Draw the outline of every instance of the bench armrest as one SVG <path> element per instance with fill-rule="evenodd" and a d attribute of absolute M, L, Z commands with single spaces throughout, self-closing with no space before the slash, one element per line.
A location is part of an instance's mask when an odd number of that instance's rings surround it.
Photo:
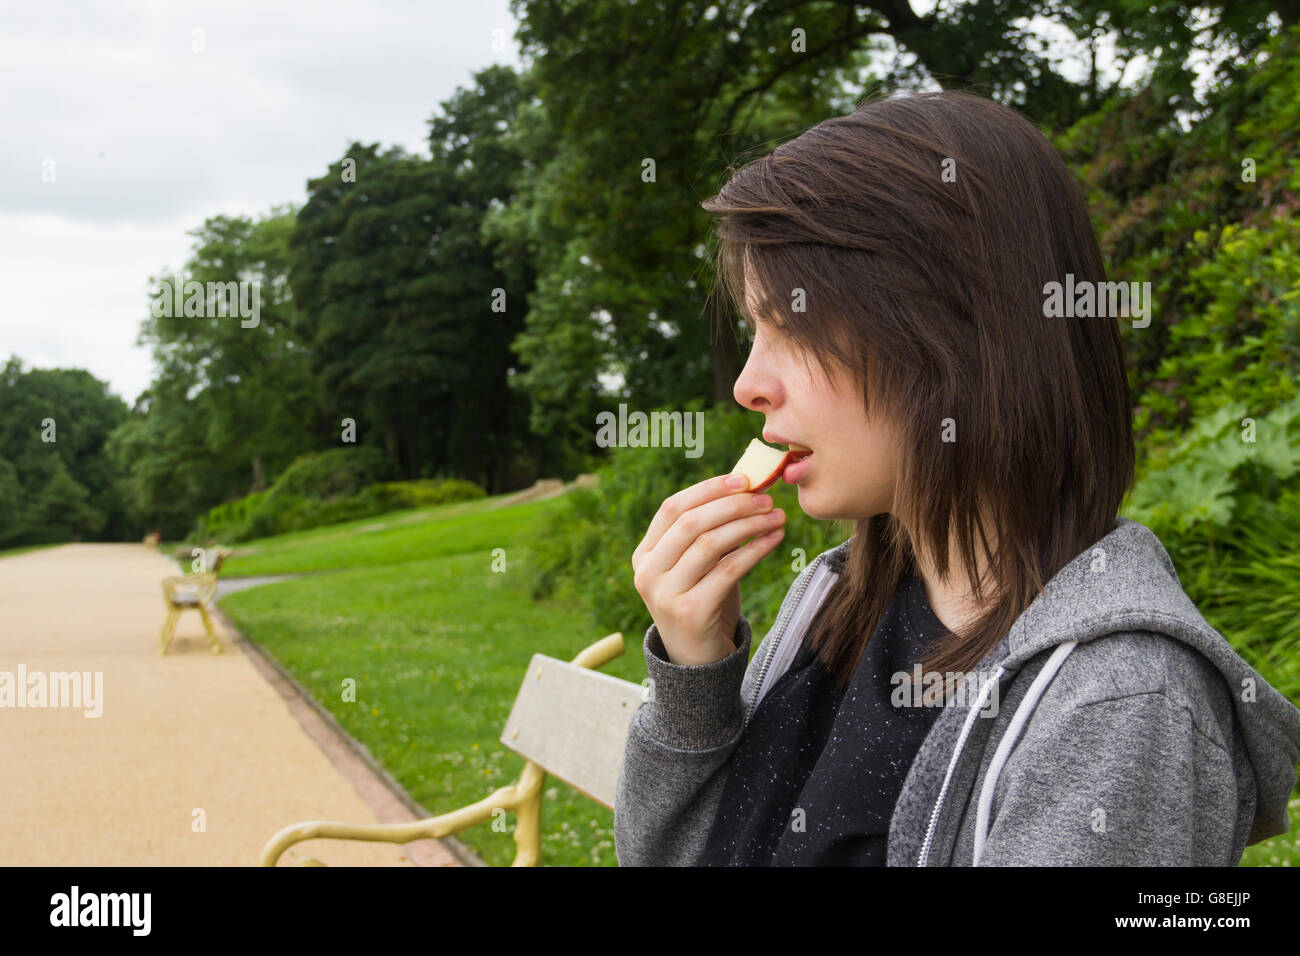
<path fill-rule="evenodd" d="M 288 826 L 274 835 L 265 846 L 259 859 L 260 866 L 275 866 L 283 853 L 291 846 L 302 841 L 319 838 L 398 843 L 447 836 L 491 818 L 497 809 L 516 812 L 518 819 L 515 829 L 516 855 L 513 866 L 536 866 L 540 858 L 540 815 L 541 793 L 546 774 L 545 768 L 528 759 L 518 781 L 497 790 L 484 799 L 445 814 L 407 823 L 358 825 L 332 821 L 307 821 Z M 621 655 L 625 648 L 623 634 L 615 632 L 589 645 L 573 658 L 573 664 L 594 669 Z M 308 859 L 298 865 L 323 866 L 320 862 Z"/>
<path fill-rule="evenodd" d="M 541 768 L 529 762 L 517 783 L 502 787 L 481 800 L 445 814 L 407 823 L 358 825 L 332 821 L 309 821 L 290 825 L 274 835 L 264 848 L 258 864 L 265 867 L 275 867 L 281 855 L 292 845 L 307 840 L 321 838 L 397 843 L 406 843 L 421 839 L 444 837 L 492 818 L 495 810 L 518 811 L 521 806 L 539 795 L 545 775 Z M 535 865 L 535 860 L 520 864 L 525 849 L 520 834 L 521 826 L 516 828 L 516 840 L 520 845 L 520 852 L 516 858 L 516 865 Z M 324 865 L 314 860 L 308 860 L 299 865 Z"/>

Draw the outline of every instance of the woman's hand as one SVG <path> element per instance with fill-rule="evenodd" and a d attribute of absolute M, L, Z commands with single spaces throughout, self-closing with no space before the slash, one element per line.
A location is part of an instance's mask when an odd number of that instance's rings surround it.
<path fill-rule="evenodd" d="M 671 663 L 683 666 L 713 663 L 736 651 L 733 637 L 741 612 L 739 580 L 772 551 L 783 537 L 785 515 L 767 494 L 752 494 L 729 485 L 728 481 L 746 487 L 744 475 L 712 477 L 674 494 L 662 503 L 646 534 L 633 553 L 634 584 L 653 618 Z"/>

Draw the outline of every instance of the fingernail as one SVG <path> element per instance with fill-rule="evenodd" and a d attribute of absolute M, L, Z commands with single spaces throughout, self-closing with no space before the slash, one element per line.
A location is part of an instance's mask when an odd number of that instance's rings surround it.
<path fill-rule="evenodd" d="M 737 473 L 731 475 L 727 478 L 725 483 L 727 487 L 738 489 L 742 489 L 748 486 L 748 480 L 745 475 Z"/>

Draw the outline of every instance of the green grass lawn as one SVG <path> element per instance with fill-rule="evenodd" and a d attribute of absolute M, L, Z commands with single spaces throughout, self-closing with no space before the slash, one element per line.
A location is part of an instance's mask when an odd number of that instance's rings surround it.
<path fill-rule="evenodd" d="M 568 659 L 605 633 L 592 631 L 579 610 L 560 601 L 533 602 L 522 585 L 532 536 L 544 513 L 562 504 L 559 498 L 493 509 L 491 499 L 394 514 L 256 541 L 227 560 L 222 576 L 331 571 L 227 595 L 220 606 L 240 630 L 269 651 L 432 814 L 442 813 L 478 800 L 517 777 L 525 762 L 497 741 L 533 652 Z M 611 812 L 553 778 L 548 778 L 542 810 L 542 864 L 615 866 Z M 1245 850 L 1242 866 L 1300 866 L 1300 800 L 1291 803 L 1291 832 Z M 509 865 L 514 855 L 512 814 L 508 832 L 495 832 L 485 823 L 457 836 L 491 865 Z M 636 683 L 646 676 L 639 634 L 625 634 L 626 652 L 601 670 Z M 493 550 L 504 548 L 506 572 L 492 572 Z M 355 703 L 343 700 L 344 680 L 355 680 Z"/>
<path fill-rule="evenodd" d="M 527 542 L 541 513 L 557 505 L 553 499 L 492 510 L 451 513 L 440 520 L 401 525 L 344 538 L 320 534 L 266 540 L 260 553 L 228 560 L 230 570 L 247 575 L 348 568 L 242 591 L 222 598 L 221 607 L 240 630 L 265 648 L 431 813 L 442 813 L 478 800 L 517 778 L 525 762 L 497 741 L 533 652 L 566 659 L 605 634 L 591 631 L 578 611 L 555 602 L 533 602 L 523 589 L 521 571 L 528 559 Z M 554 778 L 548 778 L 542 810 L 542 861 L 544 865 L 615 865 L 611 812 Z M 509 832 L 495 832 L 485 823 L 457 836 L 491 865 L 507 865 L 514 859 L 513 815 L 508 816 Z M 639 635 L 625 635 L 629 650 L 601 670 L 638 683 L 645 675 Z M 494 548 L 505 550 L 506 571 L 492 572 Z M 343 701 L 344 679 L 355 679 L 356 702 Z"/>
<path fill-rule="evenodd" d="M 222 577 L 241 577 L 280 573 L 286 567 L 295 570 L 322 570 L 351 566 L 347 560 L 342 564 L 325 563 L 312 567 L 300 566 L 307 556 L 322 549 L 332 541 L 348 539 L 349 543 L 337 550 L 335 554 L 347 554 L 356 550 L 359 537 L 390 529 L 409 529 L 413 525 L 435 522 L 460 515 L 492 510 L 505 496 L 491 497 L 431 507 L 390 512 L 379 515 L 226 546 L 236 549 L 238 554 L 227 559 L 221 570 Z M 170 541 L 161 546 L 162 553 L 170 557 L 184 555 L 184 564 L 191 562 L 192 548 L 200 546 L 190 541 Z"/>
<path fill-rule="evenodd" d="M 507 548 L 525 541 L 544 513 L 560 506 L 559 497 L 493 509 L 496 499 L 482 499 L 413 511 L 395 512 L 371 518 L 263 539 L 236 547 L 236 552 L 223 564 L 222 577 L 234 577 L 395 565 L 424 559 L 483 551 L 489 555 L 495 547 Z"/>

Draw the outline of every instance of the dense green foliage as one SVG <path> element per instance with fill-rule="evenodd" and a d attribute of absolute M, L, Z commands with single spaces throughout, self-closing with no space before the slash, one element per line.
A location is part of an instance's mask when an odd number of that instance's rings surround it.
<path fill-rule="evenodd" d="M 247 281 L 259 288 L 257 321 L 220 313 L 215 306 L 202 315 L 171 314 L 155 296 L 141 325 L 139 342 L 151 346 L 156 368 L 155 379 L 137 401 L 129 419 L 110 439 L 107 456 L 119 474 L 128 517 L 138 532 L 159 529 L 168 537 L 182 535 L 198 515 L 216 503 L 262 488 L 299 454 L 324 444 L 327 433 L 317 413 L 318 386 L 307 373 L 301 342 L 292 334 L 293 302 L 285 281 L 289 262 L 287 243 L 296 221 L 292 210 L 275 210 L 260 220 L 217 215 L 192 232 L 194 248 L 181 276 L 155 278 L 154 287 L 169 298 L 178 278 L 204 283 Z"/>
<path fill-rule="evenodd" d="M 111 434 L 127 417 L 127 405 L 108 391 L 106 384 L 81 369 L 25 369 L 18 358 L 12 356 L 0 370 L 0 521 L 0 549 L 100 535 L 111 538 L 128 533 L 114 471 L 103 450 Z"/>
<path fill-rule="evenodd" d="M 1151 282 L 1157 310 L 1149 328 L 1125 328 L 1141 452 L 1155 456 L 1174 443 L 1192 420 L 1241 400 L 1257 418 L 1300 391 L 1300 259 L 1297 228 L 1291 214 L 1300 204 L 1300 35 L 1300 31 L 1275 39 L 1249 62 L 1237 66 L 1201 108 L 1184 94 L 1170 102 L 1152 85 L 1113 100 L 1055 140 L 1083 184 L 1112 280 Z M 1179 109 L 1203 114 L 1197 119 L 1178 118 Z"/>
<path fill-rule="evenodd" d="M 741 358 L 726 321 L 710 335 L 709 219 L 699 207 L 729 168 L 830 115 L 847 112 L 866 90 L 910 88 L 935 76 L 1021 108 L 1053 136 L 1084 184 L 1114 279 L 1152 281 L 1160 312 L 1152 327 L 1127 331 L 1144 455 L 1161 455 L 1195 419 L 1222 407 L 1225 383 L 1248 388 L 1251 413 L 1261 415 L 1294 394 L 1296 238 L 1291 218 L 1300 166 L 1300 57 L 1276 25 L 1295 25 L 1300 7 L 1268 0 L 1188 6 L 1120 0 L 946 4 L 922 16 L 897 3 L 755 5 L 743 2 L 593 3 L 571 10 L 516 0 L 524 70 L 495 66 L 477 73 L 429 118 L 429 156 L 354 142 L 308 183 L 304 203 L 255 218 L 215 216 L 193 231 L 194 248 L 181 273 L 198 282 L 251 282 L 261 293 L 261 320 L 252 325 L 221 313 L 147 316 L 139 340 L 153 349 L 157 376 L 104 446 L 99 465 L 65 460 L 69 476 L 89 492 L 84 507 L 70 506 L 61 533 L 129 538 L 156 528 L 178 536 L 211 508 L 266 489 L 298 455 L 354 441 L 383 453 L 395 479 L 461 478 L 497 492 L 594 469 L 608 458 L 594 440 L 593 416 L 613 404 L 678 409 L 691 400 L 727 405 Z M 49 460 L 36 472 L 0 442 L 25 499 L 52 481 L 80 501 Z M 1146 57 L 1151 69 L 1123 84 L 1090 54 L 1099 42 L 1112 42 L 1120 66 Z M 1030 15 L 1049 20 L 1066 40 L 1052 50 L 1034 42 Z M 1197 90 L 1188 63 L 1192 53 L 1212 63 L 1205 90 Z M 31 533 L 26 519 L 9 519 L 0 534 Z M 158 291 L 169 292 L 179 275 L 158 277 Z"/>
<path fill-rule="evenodd" d="M 283 495 L 312 496 L 326 499 L 355 493 L 375 480 L 386 476 L 387 464 L 382 454 L 375 449 L 364 447 L 340 448 L 299 456 L 279 477 L 271 490 L 272 497 Z"/>
<path fill-rule="evenodd" d="M 199 519 L 190 537 L 205 544 L 217 541 L 228 543 L 298 531 L 411 508 L 417 508 L 483 497 L 485 493 L 480 486 L 458 479 L 430 479 L 407 482 L 377 482 L 391 470 L 387 459 L 375 448 L 359 447 L 329 450 L 301 456 L 288 467 L 271 488 L 215 507 Z"/>
<path fill-rule="evenodd" d="M 1126 514 L 1155 530 L 1173 558 L 1185 590 L 1203 614 L 1272 685 L 1293 700 L 1300 700 L 1300 399 L 1294 399 L 1258 420 L 1249 417 L 1245 403 L 1235 403 L 1198 422 L 1168 455 L 1166 465 L 1150 471 L 1133 490 Z"/>
<path fill-rule="evenodd" d="M 503 67 L 479 72 L 475 89 L 459 91 L 430 125 L 431 159 L 356 144 L 322 176 L 311 180 L 291 243 L 295 258 L 290 280 L 299 309 L 298 327 L 333 416 L 355 418 L 365 441 L 381 446 L 403 478 L 427 477 L 440 469 L 499 489 L 526 470 L 529 453 L 527 399 L 505 386 L 516 361 L 508 347 L 522 325 L 532 266 L 527 257 L 499 256 L 495 241 L 482 239 L 481 227 L 490 208 L 512 200 L 512 179 L 524 159 L 502 136 L 518 110 L 522 94 L 520 77 Z"/>

